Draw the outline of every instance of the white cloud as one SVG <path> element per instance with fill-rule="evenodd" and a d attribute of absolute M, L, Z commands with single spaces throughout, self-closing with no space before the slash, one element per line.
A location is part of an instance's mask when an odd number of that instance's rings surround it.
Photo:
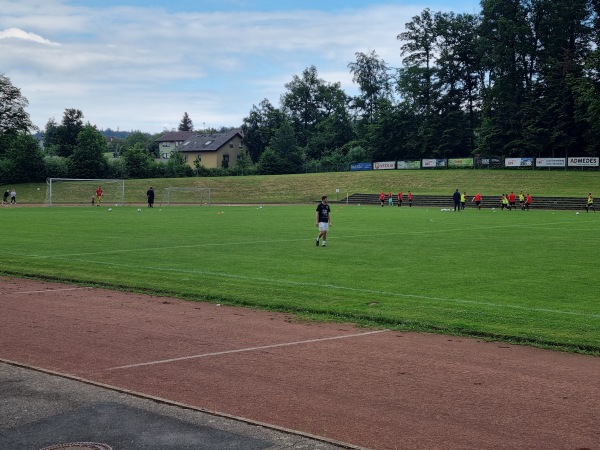
<path fill-rule="evenodd" d="M 139 129 L 153 133 L 177 126 L 184 112 L 188 112 L 196 126 L 239 126 L 254 104 L 266 98 L 277 107 L 284 85 L 310 65 L 315 65 L 321 78 L 329 82 L 340 82 L 347 93 L 354 88 L 346 65 L 355 60 L 355 53 L 374 51 L 391 66 L 400 66 L 399 43 L 396 38 L 411 17 L 420 13 L 422 7 L 387 4 L 337 12 L 307 11 L 180 13 L 169 13 L 164 9 L 123 7 L 89 8 L 70 6 L 57 0 L 25 1 L 29 6 L 8 0 L 8 7 L 0 23 L 0 67 L 29 100 L 29 111 L 35 124 L 42 128 L 51 116 L 60 121 L 65 108 L 77 108 L 83 111 L 85 119 L 101 128 Z"/>
<path fill-rule="evenodd" d="M 16 28 L 10 28 L 0 32 L 0 40 L 5 39 L 17 39 L 25 41 L 29 41 L 41 44 L 48 45 L 59 45 L 53 42 L 38 35 L 34 33 L 26 32 L 20 29 Z"/>

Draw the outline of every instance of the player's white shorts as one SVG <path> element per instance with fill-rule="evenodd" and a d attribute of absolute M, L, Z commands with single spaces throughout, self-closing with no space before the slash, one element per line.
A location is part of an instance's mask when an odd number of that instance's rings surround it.
<path fill-rule="evenodd" d="M 329 223 L 327 222 L 319 222 L 319 231 L 328 231 L 329 225 Z"/>

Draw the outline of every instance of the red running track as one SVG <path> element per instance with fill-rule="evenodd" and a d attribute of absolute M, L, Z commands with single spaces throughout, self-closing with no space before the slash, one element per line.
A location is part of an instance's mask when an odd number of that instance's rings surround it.
<path fill-rule="evenodd" d="M 600 358 L 447 336 L 362 329 L 350 325 L 303 323 L 283 314 L 27 280 L 0 278 L 0 359 L 47 370 L 196 407 L 373 449 L 600 449 Z"/>

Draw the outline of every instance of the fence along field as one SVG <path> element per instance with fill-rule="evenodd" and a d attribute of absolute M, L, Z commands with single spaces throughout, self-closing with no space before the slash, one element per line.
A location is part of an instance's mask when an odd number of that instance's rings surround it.
<path fill-rule="evenodd" d="M 112 207 L 112 212 L 105 208 L 4 208 L 0 217 L 0 226 L 7 236 L 0 255 L 1 273 L 153 293 L 195 300 L 285 311 L 320 320 L 349 321 L 377 327 L 467 335 L 600 355 L 600 305 L 597 300 L 599 263 L 597 259 L 599 215 L 561 211 L 530 211 L 468 210 L 458 213 L 422 208 L 332 205 L 332 223 L 327 248 L 316 248 L 315 204 L 300 206 L 227 206 L 160 208 Z"/>

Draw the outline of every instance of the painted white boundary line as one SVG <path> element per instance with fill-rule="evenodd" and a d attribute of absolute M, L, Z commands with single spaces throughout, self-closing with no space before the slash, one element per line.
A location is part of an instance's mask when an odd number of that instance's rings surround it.
<path fill-rule="evenodd" d="M 47 255 L 31 254 L 25 255 L 13 252 L 12 255 L 20 257 L 28 257 L 44 259 L 50 259 L 54 258 L 58 259 L 99 255 L 153 251 L 158 251 L 180 249 L 195 249 L 209 247 L 218 247 L 248 245 L 259 245 L 266 244 L 314 241 L 314 238 L 276 239 L 266 240 L 246 241 L 212 242 L 208 243 L 171 246 L 151 247 L 124 249 L 115 249 L 103 251 L 84 252 L 65 254 Z M 417 235 L 447 233 L 456 231 L 459 232 L 465 231 L 463 227 L 440 230 L 397 232 L 382 233 L 377 235 L 379 237 L 390 237 L 404 235 Z M 476 227 L 470 229 L 471 232 L 480 231 L 487 231 L 491 229 L 502 229 L 515 228 L 514 224 L 500 225 Z M 548 226 L 563 225 L 565 224 L 572 225 L 572 221 L 565 222 L 560 222 L 524 225 L 518 225 L 523 228 L 545 228 Z M 345 235 L 341 234 L 338 239 L 360 239 L 373 236 L 368 234 L 350 235 Z M 558 230 L 571 230 L 568 227 L 562 228 Z M 589 238 L 594 240 L 594 235 Z"/>
<path fill-rule="evenodd" d="M 282 286 L 302 286 L 323 288 L 361 293 L 372 295 L 379 295 L 402 298 L 422 300 L 436 302 L 447 302 L 472 305 L 483 305 L 498 308 L 503 308 L 533 312 L 538 312 L 562 315 L 567 315 L 584 317 L 589 318 L 600 318 L 600 314 L 545 308 L 531 308 L 523 306 L 457 298 L 428 296 L 391 291 L 385 291 L 351 287 L 339 285 L 315 283 L 313 282 L 298 282 L 287 280 L 279 280 L 253 276 L 239 275 L 222 272 L 216 272 L 194 269 L 180 269 L 167 267 L 134 265 L 83 259 L 76 259 L 70 258 L 69 261 L 79 261 L 86 264 L 104 265 L 111 267 L 122 267 L 136 269 L 155 270 L 164 272 L 168 271 L 176 273 L 190 273 L 199 275 L 225 277 L 226 278 L 248 280 L 256 282 Z M 58 257 L 48 257 L 60 260 L 65 260 L 68 258 Z"/>
<path fill-rule="evenodd" d="M 239 349 L 195 355 L 148 362 L 134 364 L 107 368 L 106 371 L 132 368 L 144 366 L 160 364 L 207 357 L 246 352 L 297 345 L 334 340 L 345 339 L 355 337 L 359 337 L 387 332 L 389 330 L 377 330 L 375 331 L 346 335 L 300 341 L 262 346 Z"/>
<path fill-rule="evenodd" d="M 50 293 L 64 291 L 72 291 L 79 290 L 94 289 L 91 287 L 75 287 L 77 288 L 73 288 L 51 289 L 40 290 L 30 291 L 22 291 L 14 292 L 11 294 L 22 294 L 43 293 Z"/>

